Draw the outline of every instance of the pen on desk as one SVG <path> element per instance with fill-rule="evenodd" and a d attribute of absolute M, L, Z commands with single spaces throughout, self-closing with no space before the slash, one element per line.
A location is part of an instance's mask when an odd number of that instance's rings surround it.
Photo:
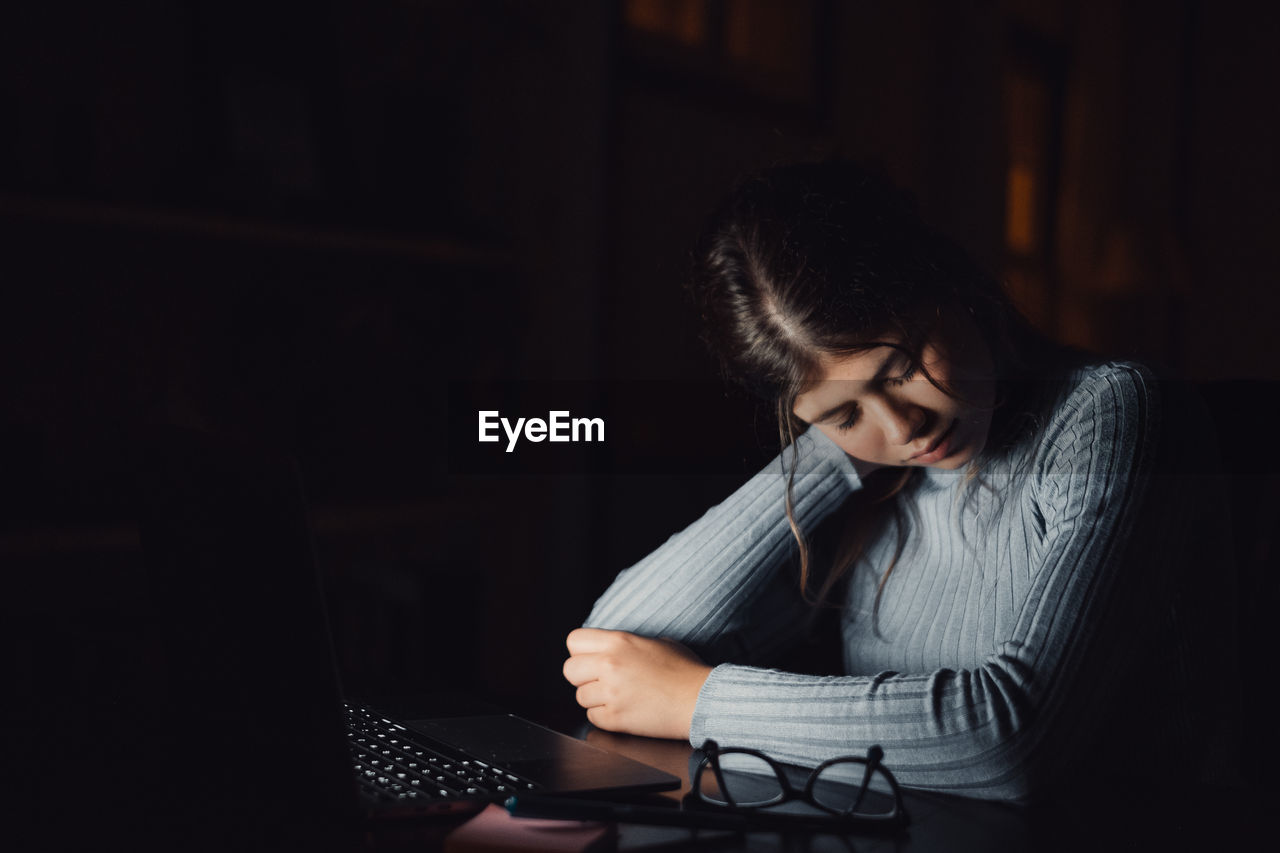
<path fill-rule="evenodd" d="M 662 825 L 709 829 L 746 830 L 750 825 L 745 816 L 737 814 L 722 814 L 688 811 L 678 808 L 666 808 L 532 795 L 509 796 L 504 805 L 511 815 L 517 817 Z"/>

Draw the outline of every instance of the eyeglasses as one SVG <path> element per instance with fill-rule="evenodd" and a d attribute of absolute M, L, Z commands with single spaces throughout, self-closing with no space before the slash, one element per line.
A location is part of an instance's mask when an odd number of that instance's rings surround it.
<path fill-rule="evenodd" d="M 883 751 L 877 744 L 868 750 L 866 757 L 842 756 L 826 760 L 811 771 L 801 787 L 792 783 L 784 766 L 758 750 L 737 747 L 722 748 L 713 740 L 706 740 L 701 747 L 702 756 L 691 774 L 691 790 L 685 801 L 694 804 L 741 810 L 765 809 L 798 799 L 844 821 L 868 826 L 895 827 L 906 823 L 907 817 L 898 783 L 890 771 L 882 765 Z M 887 784 L 890 794 L 871 788 L 871 780 L 878 774 Z M 851 783 L 851 775 L 861 782 Z"/>

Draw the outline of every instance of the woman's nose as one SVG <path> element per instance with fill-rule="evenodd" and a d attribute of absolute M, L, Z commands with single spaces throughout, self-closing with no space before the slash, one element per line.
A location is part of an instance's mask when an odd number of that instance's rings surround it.
<path fill-rule="evenodd" d="M 917 405 L 905 400 L 880 397 L 880 418 L 886 439 L 893 445 L 905 445 L 910 443 L 918 434 L 926 418 L 922 409 Z"/>

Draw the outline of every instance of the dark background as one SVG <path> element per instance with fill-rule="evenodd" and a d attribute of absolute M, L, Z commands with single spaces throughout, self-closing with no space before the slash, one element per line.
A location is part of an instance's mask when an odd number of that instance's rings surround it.
<path fill-rule="evenodd" d="M 0 554 L 17 689 L 49 705 L 117 697 L 153 678 L 154 655 L 126 447 L 140 424 L 180 424 L 285 450 L 300 460 L 346 685 L 367 692 L 414 690 L 447 681 L 559 726 L 580 720 L 559 673 L 564 639 L 610 579 L 728 492 L 775 452 L 768 413 L 720 384 L 680 289 L 701 218 L 739 175 L 772 162 L 844 154 L 881 168 L 918 198 L 922 213 L 1004 279 L 1032 320 L 1061 340 L 1157 363 L 1203 384 L 1219 418 L 1223 456 L 1244 485 L 1242 616 L 1261 616 L 1275 599 L 1273 539 L 1274 425 L 1277 200 L 1275 95 L 1280 37 L 1275 6 L 1208 0 L 960 3 L 733 0 L 200 2 L 49 3 L 7 9 L 0 30 L 0 496 Z M 605 446 L 533 445 L 478 456 L 471 417 L 489 399 L 510 416 L 544 416 L 553 407 L 607 420 Z M 1274 642 L 1248 621 L 1245 664 L 1272 666 Z M 1249 694 L 1247 715 L 1262 721 L 1265 697 Z M 1254 775 L 1276 755 L 1252 752 Z"/>

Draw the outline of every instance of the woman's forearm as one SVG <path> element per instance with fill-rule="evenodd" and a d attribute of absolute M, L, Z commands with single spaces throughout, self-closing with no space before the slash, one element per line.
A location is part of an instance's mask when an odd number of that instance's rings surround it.
<path fill-rule="evenodd" d="M 767 584 L 796 545 L 784 511 L 787 468 L 793 449 L 789 448 L 730 496 L 618 577 L 597 603 L 584 625 L 632 632 L 647 636 L 665 636 L 700 647 L 713 642 L 734 627 L 743 616 L 746 603 Z M 811 529 L 861 484 L 850 457 L 813 429 L 798 438 L 799 459 L 794 482 L 795 515 L 802 529 Z"/>

